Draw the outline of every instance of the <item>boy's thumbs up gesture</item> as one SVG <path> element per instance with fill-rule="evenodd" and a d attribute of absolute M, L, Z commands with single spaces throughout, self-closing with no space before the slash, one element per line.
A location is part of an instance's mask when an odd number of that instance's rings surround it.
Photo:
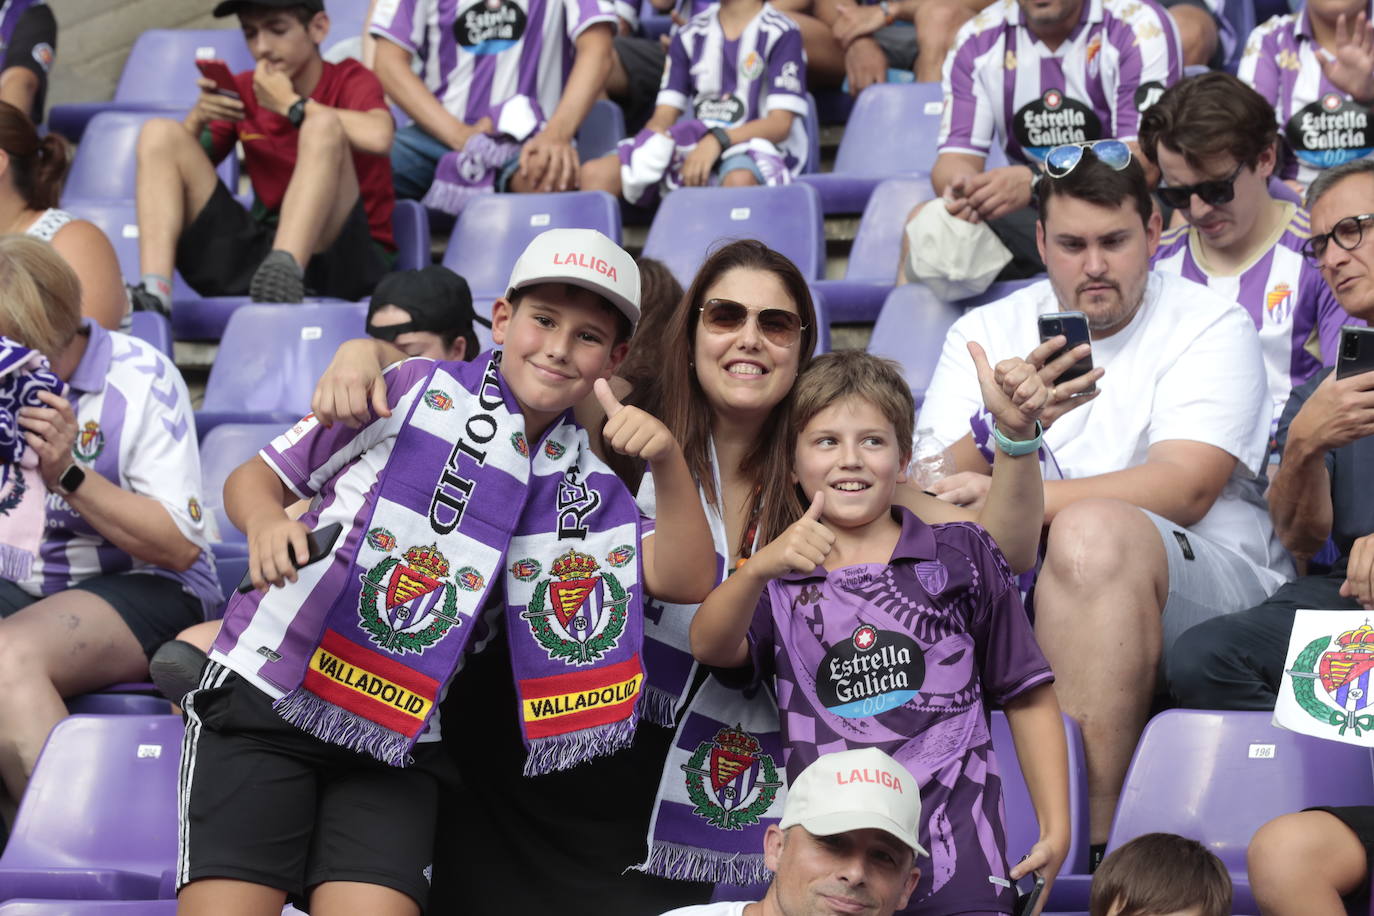
<path fill-rule="evenodd" d="M 825 498 L 824 491 L 817 491 L 805 515 L 747 561 L 744 568 L 763 579 L 770 579 L 794 572 L 809 572 L 824 562 L 835 545 L 835 534 L 821 522 Z"/>
<path fill-rule="evenodd" d="M 625 405 L 620 402 L 605 379 L 597 379 L 594 384 L 594 392 L 608 419 L 602 434 L 605 443 L 619 453 L 651 462 L 664 458 L 678 448 L 676 441 L 665 425 L 659 420 L 640 408 Z"/>

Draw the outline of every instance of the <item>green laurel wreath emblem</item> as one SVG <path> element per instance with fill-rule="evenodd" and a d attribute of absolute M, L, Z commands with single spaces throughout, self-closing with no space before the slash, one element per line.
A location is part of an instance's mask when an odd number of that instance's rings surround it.
<path fill-rule="evenodd" d="M 1353 728 L 1355 737 L 1360 737 L 1364 730 L 1374 729 L 1374 715 L 1368 714 L 1348 717 L 1345 711 L 1336 709 L 1318 699 L 1315 692 L 1319 678 L 1293 676 L 1290 670 L 1290 679 L 1296 701 L 1307 713 L 1323 723 L 1339 727 L 1338 734 L 1343 736 L 1348 728 Z M 1319 637 L 1308 644 L 1294 660 L 1293 671 L 1316 672 L 1317 663 L 1330 642 L 1330 637 Z"/>
<path fill-rule="evenodd" d="M 409 652 L 420 654 L 440 640 L 453 625 L 457 606 L 456 588 L 450 583 L 444 583 L 443 616 L 437 617 L 424 628 L 413 633 L 394 631 L 383 620 L 378 606 L 385 589 L 384 580 L 392 568 L 401 562 L 399 558 L 388 557 L 364 575 L 359 604 L 359 612 L 362 626 L 370 635 L 371 640 L 383 649 L 403 654 Z"/>
<path fill-rule="evenodd" d="M 627 616 L 626 592 L 612 573 L 606 572 L 601 575 L 612 598 L 609 621 L 603 631 L 584 643 L 560 637 L 553 629 L 545 610 L 547 594 L 551 580 L 544 580 L 538 584 L 524 615 L 529 621 L 532 634 L 551 660 L 563 659 L 570 664 L 586 664 L 598 660 L 608 651 L 614 648 L 624 628 Z"/>
<path fill-rule="evenodd" d="M 695 753 L 682 768 L 686 773 L 685 782 L 689 799 L 695 806 L 693 813 L 704 818 L 711 825 L 724 830 L 741 830 L 757 824 L 773 803 L 781 781 L 770 754 L 759 754 L 760 768 L 763 779 L 760 785 L 758 797 L 748 806 L 730 811 L 711 800 L 705 789 L 704 767 L 714 742 L 707 741 L 699 744 Z"/>

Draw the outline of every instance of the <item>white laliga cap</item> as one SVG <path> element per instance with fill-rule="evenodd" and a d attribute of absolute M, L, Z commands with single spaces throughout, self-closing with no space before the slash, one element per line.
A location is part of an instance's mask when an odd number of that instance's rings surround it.
<path fill-rule="evenodd" d="M 590 290 L 605 297 L 627 317 L 633 326 L 640 318 L 640 278 L 637 264 L 627 252 L 605 235 L 593 229 L 558 228 L 545 231 L 532 240 L 516 262 L 509 283 L 510 292 L 541 283 L 566 283 Z"/>
<path fill-rule="evenodd" d="M 918 855 L 930 855 L 918 842 L 921 809 L 919 785 L 908 770 L 889 755 L 877 748 L 864 748 L 823 755 L 804 770 L 788 789 L 780 826 L 784 829 L 798 824 L 815 836 L 828 836 L 860 829 L 878 829 L 889 834 L 911 848 Z"/>

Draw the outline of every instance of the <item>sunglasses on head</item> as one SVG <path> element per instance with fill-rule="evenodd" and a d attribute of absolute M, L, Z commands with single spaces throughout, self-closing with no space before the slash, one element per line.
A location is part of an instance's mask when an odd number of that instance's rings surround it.
<path fill-rule="evenodd" d="M 1121 171 L 1128 166 L 1132 158 L 1130 148 L 1125 142 L 1114 139 L 1104 139 L 1062 145 L 1052 148 L 1046 155 L 1044 162 L 1044 170 L 1051 177 L 1057 179 L 1067 176 L 1082 162 L 1084 150 L 1091 150 L 1097 159 L 1114 170 Z"/>
<path fill-rule="evenodd" d="M 1187 210 L 1190 206 L 1192 197 L 1196 195 L 1206 204 L 1215 206 L 1232 202 L 1235 193 L 1234 184 L 1244 166 L 1242 162 L 1227 178 L 1208 180 L 1190 185 L 1160 186 L 1156 189 L 1158 195 L 1164 203 L 1174 209 Z"/>
<path fill-rule="evenodd" d="M 806 327 L 797 313 L 777 308 L 752 309 L 734 300 L 716 298 L 709 300 L 699 308 L 703 323 L 709 332 L 722 334 L 738 331 L 746 324 L 751 314 L 755 315 L 758 326 L 764 337 L 777 346 L 789 347 L 795 345 Z"/>
<path fill-rule="evenodd" d="M 1337 221 L 1330 232 L 1312 236 L 1303 243 L 1301 251 L 1304 257 L 1315 266 L 1320 267 L 1328 248 L 1329 243 L 1333 241 L 1343 250 L 1352 251 L 1362 243 L 1366 223 L 1374 219 L 1374 214 L 1361 214 L 1343 218 Z"/>

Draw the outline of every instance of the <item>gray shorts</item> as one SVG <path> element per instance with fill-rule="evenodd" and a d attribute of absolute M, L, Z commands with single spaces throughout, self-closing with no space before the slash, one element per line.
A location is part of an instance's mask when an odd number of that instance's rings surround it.
<path fill-rule="evenodd" d="M 1178 637 L 1191 627 L 1211 618 L 1247 609 L 1263 602 L 1279 583 L 1268 584 L 1270 579 L 1248 559 L 1229 549 L 1147 510 L 1142 510 L 1159 532 L 1168 559 L 1169 577 L 1169 593 L 1163 612 L 1163 656 L 1167 655 Z"/>
<path fill-rule="evenodd" d="M 917 48 L 914 23 L 906 21 L 896 21 L 871 34 L 883 50 L 890 68 L 904 70 L 912 70 L 917 56 Z"/>

